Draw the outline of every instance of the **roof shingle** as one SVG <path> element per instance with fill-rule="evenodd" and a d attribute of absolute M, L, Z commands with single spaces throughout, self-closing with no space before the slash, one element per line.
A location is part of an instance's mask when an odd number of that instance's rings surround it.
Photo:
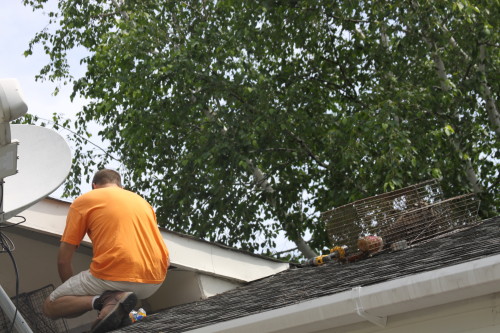
<path fill-rule="evenodd" d="M 330 263 L 316 267 L 295 268 L 249 283 L 244 286 L 231 290 L 204 300 L 174 307 L 149 315 L 141 321 L 115 332 L 181 332 L 279 308 L 352 289 L 353 287 L 372 285 L 399 278 L 480 259 L 500 253 L 500 217 L 495 217 L 473 227 L 453 233 L 401 251 L 393 252 L 384 252 L 364 260 L 347 264 Z"/>

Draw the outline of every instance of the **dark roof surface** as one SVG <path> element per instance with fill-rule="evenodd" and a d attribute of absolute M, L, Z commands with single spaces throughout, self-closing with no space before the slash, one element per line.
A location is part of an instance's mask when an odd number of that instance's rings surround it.
<path fill-rule="evenodd" d="M 328 263 L 322 266 L 315 267 L 293 268 L 259 280 L 251 282 L 243 286 L 203 300 L 170 308 L 148 316 L 139 322 L 116 331 L 121 332 L 181 332 L 287 306 L 309 300 L 349 290 L 355 287 L 371 285 L 399 278 L 479 259 L 500 253 L 500 217 L 495 217 L 473 227 L 397 252 L 385 252 L 367 259 L 348 264 Z"/>

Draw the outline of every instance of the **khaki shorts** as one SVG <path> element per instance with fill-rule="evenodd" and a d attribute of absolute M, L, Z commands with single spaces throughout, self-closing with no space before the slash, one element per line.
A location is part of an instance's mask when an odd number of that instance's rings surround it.
<path fill-rule="evenodd" d="M 151 284 L 122 281 L 111 281 L 99 279 L 92 275 L 88 269 L 70 278 L 52 292 L 49 297 L 51 301 L 53 301 L 62 296 L 97 296 L 108 290 L 129 291 L 134 292 L 139 299 L 144 299 L 150 296 L 160 288 L 161 284 Z"/>

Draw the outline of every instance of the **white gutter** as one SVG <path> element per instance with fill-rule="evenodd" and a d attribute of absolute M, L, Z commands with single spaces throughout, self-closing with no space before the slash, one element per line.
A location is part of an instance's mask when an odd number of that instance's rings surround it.
<path fill-rule="evenodd" d="M 361 322 L 368 320 L 383 327 L 388 316 L 445 304 L 470 298 L 500 292 L 500 254 L 490 257 L 385 282 L 360 288 L 356 287 L 351 290 L 285 307 L 224 322 L 189 331 L 193 333 L 220 332 L 236 332 L 240 333 L 267 332 L 311 332 L 328 329 Z"/>

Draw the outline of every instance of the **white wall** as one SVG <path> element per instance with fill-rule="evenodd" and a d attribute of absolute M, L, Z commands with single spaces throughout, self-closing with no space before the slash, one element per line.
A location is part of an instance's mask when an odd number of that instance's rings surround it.
<path fill-rule="evenodd" d="M 12 253 L 15 259 L 19 275 L 19 293 L 29 292 L 46 286 L 51 284 L 56 287 L 61 284 L 57 269 L 57 264 L 56 260 L 59 243 L 58 239 L 52 236 L 38 234 L 18 228 L 8 228 L 1 231 L 10 238 L 15 245 L 15 249 Z M 0 257 L 0 283 L 7 294 L 11 297 L 15 296 L 15 272 L 9 256 L 4 253 Z M 81 246 L 74 255 L 73 267 L 75 272 L 81 271 L 89 267 L 91 256 L 91 249 Z M 70 329 L 91 323 L 96 317 L 96 312 L 90 312 L 79 318 L 66 320 L 67 324 Z"/>

